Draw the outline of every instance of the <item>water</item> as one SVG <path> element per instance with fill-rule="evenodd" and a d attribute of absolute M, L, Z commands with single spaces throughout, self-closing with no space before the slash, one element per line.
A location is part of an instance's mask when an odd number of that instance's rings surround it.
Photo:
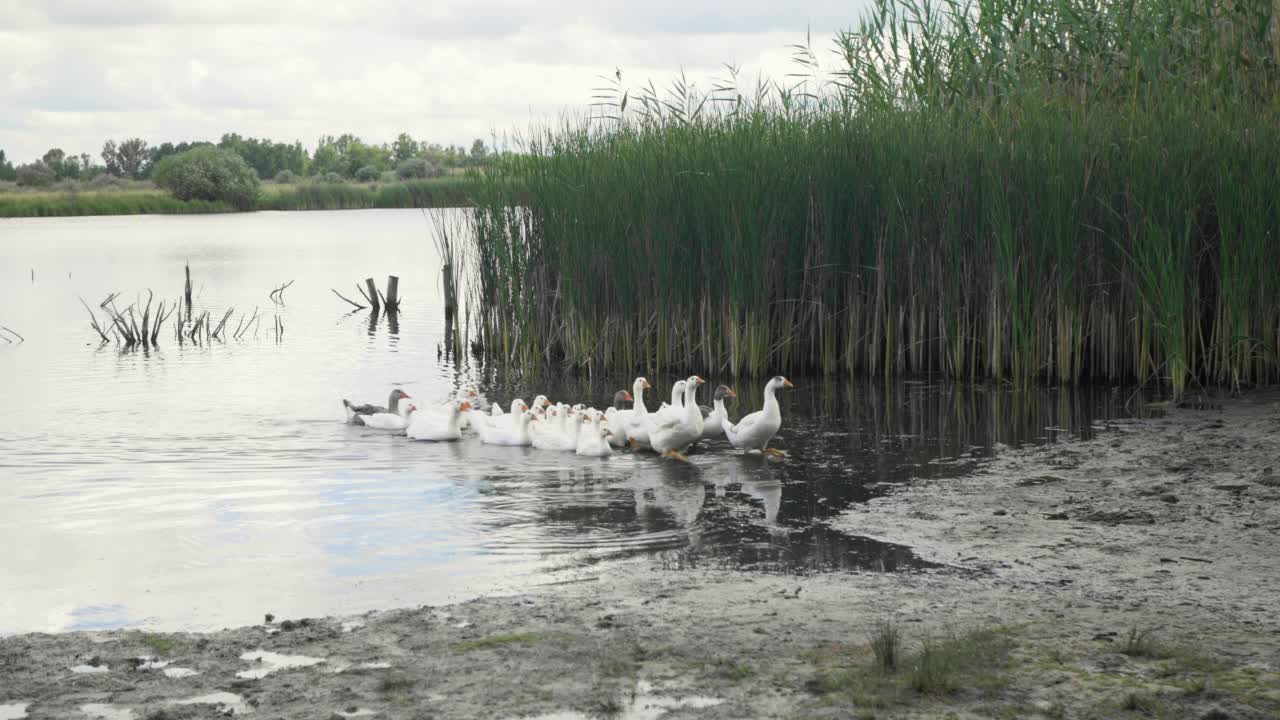
<path fill-rule="evenodd" d="M 631 378 L 510 380 L 438 358 L 444 328 L 437 258 L 423 214 L 410 209 L 176 217 L 73 218 L 0 221 L 0 322 L 26 337 L 24 344 L 0 342 L 0 544 L 0 633 L 140 626 L 198 630 L 260 622 L 264 613 L 297 617 L 460 600 L 644 561 L 677 570 L 703 566 L 801 573 L 859 568 L 893 572 L 926 567 L 908 549 L 835 532 L 824 521 L 850 505 L 912 478 L 956 475 L 999 447 L 1085 432 L 1122 412 L 1124 396 L 1109 390 L 1076 393 L 923 383 L 825 382 L 793 377 L 799 389 L 783 395 L 785 462 L 742 457 L 715 444 L 684 465 L 626 453 L 604 461 L 528 449 L 483 447 L 474 439 L 434 445 L 343 425 L 339 397 L 381 402 L 394 384 L 421 398 L 436 398 L 471 378 L 505 404 L 514 395 L 603 404 Z M 122 291 L 121 308 L 149 288 L 176 299 L 189 261 L 199 310 L 266 313 L 256 331 L 236 340 L 179 346 L 166 327 L 159 351 L 100 346 L 78 297 L 93 307 L 111 292 Z M 405 300 L 397 328 L 350 309 L 329 288 L 356 298 L 355 282 L 398 273 Z M 744 381 L 734 417 L 760 406 L 760 384 Z M 667 396 L 672 378 L 651 373 L 656 401 Z M 267 293 L 291 279 L 283 307 L 272 305 Z M 277 315 L 286 329 L 279 343 L 271 330 Z"/>

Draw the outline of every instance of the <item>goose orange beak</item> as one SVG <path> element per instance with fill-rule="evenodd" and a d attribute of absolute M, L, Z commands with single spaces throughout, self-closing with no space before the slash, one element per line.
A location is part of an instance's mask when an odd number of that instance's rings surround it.
<path fill-rule="evenodd" d="M 730 398 L 736 398 L 737 396 L 735 391 L 734 391 L 730 388 L 728 391 L 726 396 Z"/>
<path fill-rule="evenodd" d="M 792 382 L 787 379 L 784 378 L 783 382 L 784 386 L 785 387 L 789 388 L 793 388 L 795 387 Z"/>
<path fill-rule="evenodd" d="M 695 377 L 695 383 L 700 386 L 701 385 L 705 384 L 705 380 L 700 377 Z"/>
<path fill-rule="evenodd" d="M 652 387 L 649 382 L 646 379 L 643 383 L 642 387 L 647 389 L 651 389 Z"/>
<path fill-rule="evenodd" d="M 629 401 L 634 401 L 634 399 L 631 393 L 624 391 L 624 400 Z"/>
<path fill-rule="evenodd" d="M 472 409 L 473 407 L 470 402 L 465 401 L 459 406 L 460 411 L 467 411 Z"/>

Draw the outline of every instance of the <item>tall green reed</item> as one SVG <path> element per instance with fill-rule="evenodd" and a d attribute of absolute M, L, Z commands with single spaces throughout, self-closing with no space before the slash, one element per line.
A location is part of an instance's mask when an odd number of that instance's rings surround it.
<path fill-rule="evenodd" d="M 934 372 L 957 377 L 1076 382 L 1086 378 L 1162 380 L 1180 393 L 1188 381 L 1261 382 L 1280 378 L 1276 268 L 1280 268 L 1280 107 L 1274 46 L 1261 6 L 1178 0 L 1099 4 L 1086 0 L 981 0 L 975 3 L 878 0 L 856 29 L 836 38 L 837 71 L 826 74 L 807 45 L 796 48 L 798 72 L 786 82 L 739 88 L 734 67 L 707 93 L 678 77 L 669 88 L 624 88 L 619 73 L 595 94 L 590 115 L 537 129 L 522 140 L 522 153 L 507 156 L 470 178 L 475 334 L 487 353 L 508 363 L 563 363 L 576 370 L 700 368 L 737 374 L 788 372 L 892 374 Z"/>

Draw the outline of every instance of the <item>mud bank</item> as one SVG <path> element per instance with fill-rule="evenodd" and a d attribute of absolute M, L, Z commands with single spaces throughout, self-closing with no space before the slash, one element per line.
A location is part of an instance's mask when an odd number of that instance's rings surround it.
<path fill-rule="evenodd" d="M 1002 453 L 975 476 L 913 485 L 840 517 L 842 529 L 908 545 L 944 569 L 916 574 L 835 574 L 801 577 L 655 568 L 647 561 L 514 597 L 485 598 L 457 605 L 396 610 L 356 617 L 282 621 L 206 634 L 146 634 L 135 630 L 0 638 L 0 718 L 195 718 L 249 715 L 267 718 L 499 718 L 988 717 L 1126 717 L 1271 718 L 1280 716 L 1280 588 L 1274 550 L 1280 533 L 1280 406 L 1274 393 L 1230 402 L 1220 411 L 1174 411 L 1163 419 L 1129 422 L 1097 439 Z M 878 669 L 870 643 L 897 634 L 895 668 Z"/>

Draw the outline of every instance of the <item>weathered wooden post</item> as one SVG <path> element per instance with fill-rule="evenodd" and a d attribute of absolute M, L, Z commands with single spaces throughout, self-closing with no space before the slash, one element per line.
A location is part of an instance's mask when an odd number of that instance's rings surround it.
<path fill-rule="evenodd" d="M 379 314 L 380 310 L 379 295 L 374 280 L 370 277 L 365 280 L 368 290 L 367 298 L 371 305 L 372 312 L 375 317 Z"/>

